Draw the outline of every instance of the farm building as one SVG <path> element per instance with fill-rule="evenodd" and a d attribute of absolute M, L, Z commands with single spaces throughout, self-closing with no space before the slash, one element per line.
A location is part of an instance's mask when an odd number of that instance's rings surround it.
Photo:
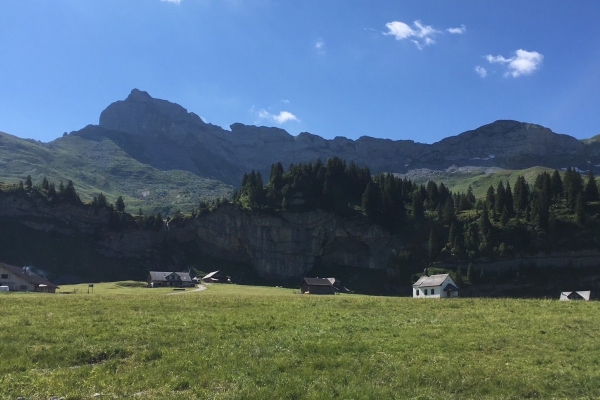
<path fill-rule="evenodd" d="M 202 278 L 202 281 L 206 283 L 231 283 L 231 281 L 225 274 L 218 270 L 210 273 L 206 275 Z"/>
<path fill-rule="evenodd" d="M 413 298 L 435 298 L 458 297 L 458 289 L 455 282 L 452 279 L 449 274 L 439 274 L 430 276 L 426 275 L 422 276 L 418 281 L 413 284 Z"/>
<path fill-rule="evenodd" d="M 343 286 L 342 282 L 334 277 L 330 277 L 332 278 L 327 278 L 325 279 L 329 280 L 336 290 L 337 291 L 341 293 L 347 293 L 351 292 L 349 289 Z"/>
<path fill-rule="evenodd" d="M 332 283 L 329 279 L 321 278 L 304 278 L 300 284 L 301 293 L 316 294 L 335 294 L 336 290 Z"/>
<path fill-rule="evenodd" d="M 560 299 L 558 300 L 562 301 L 566 301 L 579 300 L 590 301 L 591 291 L 574 291 L 572 292 L 561 292 Z"/>
<path fill-rule="evenodd" d="M 0 287 L 3 287 L 2 291 L 24 291 L 39 292 L 54 293 L 59 287 L 41 276 L 33 272 L 27 267 L 22 268 L 2 263 L 0 263 Z"/>
<path fill-rule="evenodd" d="M 147 280 L 148 287 L 193 287 L 194 283 L 191 278 L 189 272 L 171 272 L 149 271 L 149 274 Z"/>

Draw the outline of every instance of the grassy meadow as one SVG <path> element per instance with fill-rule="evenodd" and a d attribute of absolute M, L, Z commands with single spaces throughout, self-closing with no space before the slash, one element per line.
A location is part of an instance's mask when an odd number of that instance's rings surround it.
<path fill-rule="evenodd" d="M 562 302 L 547 300 L 477 299 L 438 300 L 347 295 L 321 296 L 300 295 L 289 289 L 212 284 L 202 292 L 145 289 L 135 282 L 96 284 L 93 294 L 87 294 L 87 285 L 61 287 L 62 294 L 0 293 L 0 398 L 48 399 L 54 395 L 71 399 L 98 397 L 107 398 L 303 399 L 468 398 L 520 399 L 525 398 L 600 398 L 600 302 Z"/>

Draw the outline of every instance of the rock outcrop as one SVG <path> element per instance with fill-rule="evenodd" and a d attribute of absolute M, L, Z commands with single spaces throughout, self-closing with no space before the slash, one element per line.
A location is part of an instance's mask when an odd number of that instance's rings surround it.
<path fill-rule="evenodd" d="M 139 273 L 153 269 L 180 270 L 198 265 L 198 260 L 189 255 L 205 256 L 246 266 L 256 274 L 268 280 L 283 280 L 302 276 L 313 268 L 321 266 L 344 266 L 385 270 L 391 250 L 402 246 L 402 241 L 371 222 L 365 217 L 343 218 L 324 211 L 294 213 L 288 212 L 272 214 L 244 210 L 234 205 L 227 204 L 193 219 L 175 219 L 158 230 L 132 227 L 117 231 L 109 230 L 109 209 L 68 203 L 50 204 L 46 199 L 0 193 L 0 220 L 8 219 L 44 235 L 59 237 L 61 242 L 70 243 L 83 242 L 92 252 L 86 255 L 91 259 L 102 257 L 106 266 L 132 263 L 136 265 L 136 270 L 112 271 L 115 279 L 142 279 Z M 62 266 L 37 261 L 36 267 L 59 274 Z M 25 235 L 16 239 L 24 243 L 24 247 L 35 249 L 39 245 L 28 241 L 34 237 Z M 23 264 L 30 263 L 29 254 L 20 254 L 21 259 L 12 262 Z M 65 257 L 66 263 L 76 263 L 82 261 Z M 82 268 L 80 278 L 90 278 Z M 69 267 L 77 271 L 77 264 Z"/>

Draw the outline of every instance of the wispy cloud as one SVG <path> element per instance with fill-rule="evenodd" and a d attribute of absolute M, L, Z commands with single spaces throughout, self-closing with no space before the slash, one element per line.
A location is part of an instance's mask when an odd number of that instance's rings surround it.
<path fill-rule="evenodd" d="M 484 67 L 478 66 L 477 65 L 474 69 L 477 74 L 482 78 L 485 78 L 487 75 L 487 71 Z"/>
<path fill-rule="evenodd" d="M 177 4 L 181 4 L 181 1 L 183 0 L 161 0 L 161 2 L 165 2 Z"/>
<path fill-rule="evenodd" d="M 467 30 L 465 25 L 463 24 L 462 23 L 460 27 L 452 28 L 452 27 L 445 30 L 451 34 L 464 34 L 466 31 Z"/>
<path fill-rule="evenodd" d="M 314 47 L 319 54 L 325 54 L 326 50 L 326 46 L 325 42 L 321 39 L 320 39 L 315 43 Z"/>
<path fill-rule="evenodd" d="M 435 40 L 433 38 L 439 31 L 435 30 L 432 26 L 424 25 L 418 20 L 413 22 L 414 28 L 403 22 L 399 21 L 393 21 L 386 24 L 388 31 L 382 34 L 392 36 L 397 40 L 401 40 L 410 39 L 419 49 L 434 44 Z"/>
<path fill-rule="evenodd" d="M 515 52 L 514 57 L 506 58 L 500 55 L 494 57 L 490 54 L 484 57 L 490 64 L 497 63 L 506 65 L 507 69 L 504 75 L 513 77 L 515 78 L 524 75 L 530 75 L 540 68 L 544 58 L 543 55 L 535 51 L 528 51 L 520 49 Z"/>
<path fill-rule="evenodd" d="M 252 109 L 260 120 L 265 120 L 274 122 L 280 125 L 290 121 L 300 122 L 300 120 L 292 113 L 288 111 L 281 111 L 277 114 L 271 113 L 264 109 L 261 109 L 257 111 L 254 111 L 254 106 Z"/>
<path fill-rule="evenodd" d="M 286 104 L 289 104 L 290 102 L 290 100 L 288 99 L 282 99 L 281 101 Z"/>
<path fill-rule="evenodd" d="M 444 33 L 429 25 L 425 25 L 418 20 L 414 21 L 412 26 L 400 21 L 393 21 L 386 24 L 388 31 L 382 33 L 385 35 L 392 36 L 399 41 L 408 39 L 415 44 L 418 49 L 422 50 L 424 47 L 432 45 L 436 43 L 434 36 Z M 466 32 L 466 27 L 462 25 L 458 28 L 449 28 L 445 30 L 452 34 L 462 34 Z"/>

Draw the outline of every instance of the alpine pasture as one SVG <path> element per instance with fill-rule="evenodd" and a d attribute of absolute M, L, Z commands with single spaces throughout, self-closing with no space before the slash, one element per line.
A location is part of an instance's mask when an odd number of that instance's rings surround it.
<path fill-rule="evenodd" d="M 477 398 L 517 399 L 526 398 L 600 398 L 600 304 L 596 302 L 560 302 L 556 300 L 460 299 L 437 300 L 353 295 L 318 296 L 302 295 L 291 289 L 229 285 L 210 285 L 206 290 L 178 292 L 168 289 L 146 289 L 139 282 L 95 284 L 94 293 L 87 294 L 87 285 L 61 287 L 62 294 L 0 293 L 0 398 L 48 399 L 54 396 L 67 399 L 104 398 L 161 398 L 249 399 L 280 398 L 296 399 L 439 398 L 454 399 Z"/>

